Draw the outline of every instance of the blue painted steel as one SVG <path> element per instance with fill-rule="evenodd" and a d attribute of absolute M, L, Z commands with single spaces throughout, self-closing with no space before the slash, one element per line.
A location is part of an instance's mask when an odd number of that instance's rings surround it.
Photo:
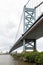
<path fill-rule="evenodd" d="M 27 30 L 28 29 L 33 25 L 33 24 L 36 20 L 36 9 L 30 8 L 26 8 L 28 7 L 24 6 L 24 34 Z"/>

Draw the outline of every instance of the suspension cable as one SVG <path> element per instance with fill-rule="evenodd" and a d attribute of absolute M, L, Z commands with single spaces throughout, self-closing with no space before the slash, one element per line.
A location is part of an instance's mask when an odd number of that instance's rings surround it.
<path fill-rule="evenodd" d="M 35 7 L 35 9 L 39 7 L 39 6 L 43 4 L 43 1 Z"/>
<path fill-rule="evenodd" d="M 20 21 L 17 32 L 15 39 L 16 40 L 19 30 L 20 26 L 23 16 L 23 11 L 21 17 Z"/>
<path fill-rule="evenodd" d="M 23 6 L 26 6 L 30 1 L 31 0 L 27 0 L 29 1 Z"/>

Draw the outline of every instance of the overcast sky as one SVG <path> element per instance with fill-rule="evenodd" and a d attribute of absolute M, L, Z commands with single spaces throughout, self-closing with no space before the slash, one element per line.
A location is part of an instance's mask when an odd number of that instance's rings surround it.
<path fill-rule="evenodd" d="M 10 49 L 11 47 L 12 45 L 13 47 L 13 43 L 14 44 L 17 31 L 20 21 L 20 20 L 22 13 L 24 4 L 25 5 L 28 0 L 0 0 L 0 50 L 5 51 Z M 40 50 L 43 50 L 43 41 L 40 42 L 38 40 L 39 44 L 39 47 L 37 43 L 38 49 L 40 46 Z M 43 40 L 43 38 L 41 39 Z M 35 1 L 36 1 L 37 0 L 35 0 Z M 39 3 L 39 0 L 38 1 Z M 41 1 L 42 0 L 40 0 L 40 1 Z M 40 45 L 40 43 L 41 43 L 41 44 Z"/>

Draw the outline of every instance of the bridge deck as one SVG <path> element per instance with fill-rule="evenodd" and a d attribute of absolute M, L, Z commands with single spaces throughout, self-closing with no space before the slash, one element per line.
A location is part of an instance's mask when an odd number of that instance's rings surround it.
<path fill-rule="evenodd" d="M 37 39 L 43 36 L 43 13 L 35 22 L 25 33 L 21 36 L 11 49 L 10 52 L 14 50 L 23 45 L 22 41 L 24 40 L 22 39 Z"/>

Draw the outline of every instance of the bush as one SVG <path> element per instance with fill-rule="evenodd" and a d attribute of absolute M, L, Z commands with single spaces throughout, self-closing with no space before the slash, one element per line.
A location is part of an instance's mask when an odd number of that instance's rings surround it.
<path fill-rule="evenodd" d="M 36 52 L 27 52 L 21 55 L 23 56 L 23 57 L 27 59 L 28 59 L 29 62 L 35 62 L 35 56 L 39 54 Z"/>
<path fill-rule="evenodd" d="M 40 54 L 36 56 L 35 61 L 37 63 L 43 63 L 43 51 L 42 53 L 38 53 Z"/>
<path fill-rule="evenodd" d="M 12 56 L 17 58 L 22 57 L 28 60 L 28 62 L 38 63 L 42 63 L 43 65 L 43 52 L 39 53 L 40 52 L 24 52 L 26 53 L 16 54 L 12 54 Z"/>

